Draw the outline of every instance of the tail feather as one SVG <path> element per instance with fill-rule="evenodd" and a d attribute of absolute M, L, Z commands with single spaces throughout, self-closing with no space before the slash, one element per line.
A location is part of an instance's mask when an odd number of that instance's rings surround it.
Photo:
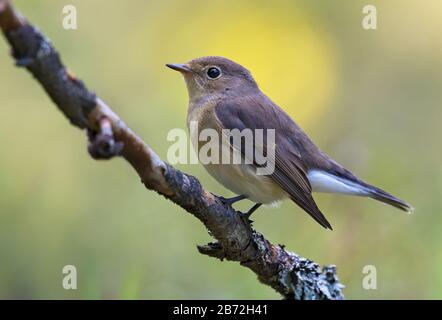
<path fill-rule="evenodd" d="M 329 168 L 325 171 L 320 169 L 313 169 L 308 172 L 308 178 L 312 186 L 312 189 L 317 192 L 323 192 L 336 193 L 368 197 L 390 205 L 407 212 L 410 213 L 415 209 L 411 205 L 404 201 L 375 186 L 369 184 L 363 181 L 341 166 L 333 162 L 333 169 Z"/>
<path fill-rule="evenodd" d="M 369 185 L 368 186 L 368 196 L 373 199 L 377 200 L 395 207 L 404 211 L 410 213 L 414 211 L 414 209 L 411 205 L 404 201 L 398 198 L 397 198 L 383 190 L 379 188 Z"/>

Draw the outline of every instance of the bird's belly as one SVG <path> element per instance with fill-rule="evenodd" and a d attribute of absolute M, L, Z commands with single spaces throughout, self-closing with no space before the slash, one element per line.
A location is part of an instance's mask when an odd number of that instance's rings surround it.
<path fill-rule="evenodd" d="M 248 199 L 256 203 L 271 204 L 283 199 L 287 197 L 286 193 L 270 178 L 262 175 L 256 175 L 255 171 L 250 165 L 242 164 L 208 164 L 204 166 L 208 172 L 219 182 L 228 189 L 239 195 L 246 195 Z"/>

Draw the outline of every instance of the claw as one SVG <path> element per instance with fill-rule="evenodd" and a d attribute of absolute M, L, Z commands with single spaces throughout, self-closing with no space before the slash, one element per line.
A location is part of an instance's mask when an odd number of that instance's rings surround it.
<path fill-rule="evenodd" d="M 263 204 L 261 203 L 256 203 L 253 207 L 246 212 L 244 213 L 241 212 L 240 214 L 242 218 L 251 222 L 253 222 L 253 221 L 249 219 L 252 214 Z"/>
<path fill-rule="evenodd" d="M 235 197 L 229 198 L 227 198 L 220 196 L 217 197 L 221 200 L 220 201 L 227 205 L 231 205 L 239 201 L 247 198 L 248 197 L 244 195 L 240 195 Z"/>

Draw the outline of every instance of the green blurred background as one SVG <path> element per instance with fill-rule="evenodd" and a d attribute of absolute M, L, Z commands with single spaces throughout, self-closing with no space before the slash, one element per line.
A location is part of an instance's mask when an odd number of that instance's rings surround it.
<path fill-rule="evenodd" d="M 165 137 L 171 128 L 185 128 L 187 93 L 182 78 L 163 66 L 169 62 L 184 62 L 203 55 L 222 55 L 237 61 L 251 70 L 264 92 L 291 114 L 321 148 L 361 177 L 409 201 L 417 210 L 410 216 L 371 200 L 332 195 L 316 195 L 318 203 L 334 227 L 332 232 L 324 230 L 292 203 L 285 201 L 279 209 L 265 208 L 256 213 L 254 226 L 271 240 L 321 264 L 336 264 L 348 299 L 401 298 L 442 298 L 442 168 L 441 164 L 442 74 L 442 2 L 410 0 L 370 1 L 217 1 L 17 0 L 15 5 L 53 41 L 67 66 L 114 109 L 164 159 L 169 147 Z M 8 47 L 2 39 L 0 43 L 0 298 L 141 298 L 145 299 L 280 298 L 273 290 L 259 283 L 253 273 L 235 263 L 218 261 L 199 254 L 194 246 L 210 241 L 210 236 L 197 220 L 172 203 L 143 187 L 135 173 L 123 160 L 93 162 L 87 154 L 85 134 L 71 127 L 28 73 L 13 66 Z M 178 165 L 179 169 L 199 177 L 208 190 L 227 196 L 231 195 L 208 175 L 200 165 Z M 366 31 L 361 27 L 362 7 L 367 4 L 375 4 L 378 11 L 378 31 Z M 68 4 L 76 5 L 78 12 L 78 31 L 67 31 L 62 28 L 62 8 Z M 78 269 L 78 290 L 64 290 L 62 268 L 70 263 Z M 374 265 L 377 269 L 377 290 L 363 290 L 364 265 Z M 242 203 L 238 207 L 245 210 L 251 203 Z"/>

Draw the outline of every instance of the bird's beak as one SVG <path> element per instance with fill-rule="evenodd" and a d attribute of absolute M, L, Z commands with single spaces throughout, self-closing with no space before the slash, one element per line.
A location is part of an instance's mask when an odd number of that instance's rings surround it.
<path fill-rule="evenodd" d="M 193 72 L 191 68 L 188 65 L 184 64 L 166 64 L 166 66 L 174 70 L 178 71 L 182 73 L 189 73 Z"/>

